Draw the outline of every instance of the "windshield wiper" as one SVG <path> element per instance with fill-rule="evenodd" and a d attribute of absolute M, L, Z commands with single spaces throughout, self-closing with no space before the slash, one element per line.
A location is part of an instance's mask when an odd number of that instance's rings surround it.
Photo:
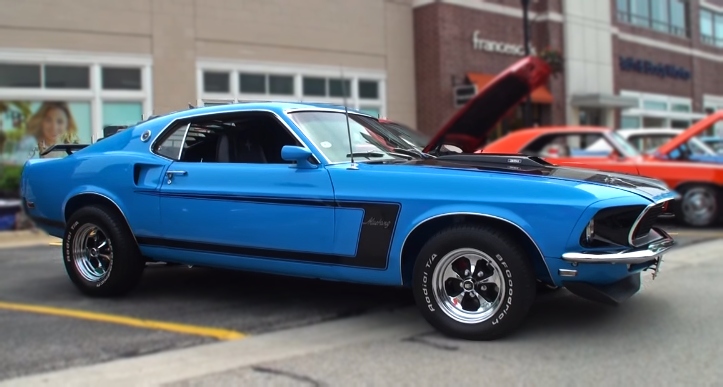
<path fill-rule="evenodd" d="M 367 152 L 356 152 L 349 154 L 346 155 L 346 157 L 383 157 L 387 154 L 379 152 L 369 151 Z"/>
<path fill-rule="evenodd" d="M 418 157 L 423 159 L 434 158 L 435 158 L 435 156 L 425 153 L 421 151 L 415 147 L 412 147 L 408 148 L 393 148 L 393 151 L 407 155 Z"/>

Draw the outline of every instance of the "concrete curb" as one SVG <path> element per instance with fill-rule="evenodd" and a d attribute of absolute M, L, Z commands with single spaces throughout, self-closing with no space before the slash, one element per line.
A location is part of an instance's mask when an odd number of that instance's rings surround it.
<path fill-rule="evenodd" d="M 28 230 L 6 231 L 0 233 L 0 249 L 6 249 L 39 246 L 46 246 L 52 243 L 60 243 L 61 239 L 53 237 L 38 229 L 32 229 Z"/>
<path fill-rule="evenodd" d="M 249 337 L 241 340 L 209 344 L 178 350 L 74 368 L 2 381 L 0 386 L 83 386 L 94 387 L 99 385 L 124 387 L 131 386 L 158 386 L 187 380 L 258 364 L 327 351 L 337 348 L 374 341 L 397 340 L 433 330 L 412 307 L 396 311 L 376 313 Z"/>

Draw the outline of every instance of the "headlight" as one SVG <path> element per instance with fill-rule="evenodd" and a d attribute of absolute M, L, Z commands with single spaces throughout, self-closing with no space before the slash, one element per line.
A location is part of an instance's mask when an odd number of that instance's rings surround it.
<path fill-rule="evenodd" d="M 585 229 L 585 236 L 586 240 L 588 243 L 592 242 L 594 235 L 595 227 L 594 223 L 594 219 L 592 219 L 588 224 Z"/>

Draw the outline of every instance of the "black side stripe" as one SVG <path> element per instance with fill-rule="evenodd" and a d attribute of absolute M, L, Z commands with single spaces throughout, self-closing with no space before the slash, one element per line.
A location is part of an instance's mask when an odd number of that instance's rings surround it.
<path fill-rule="evenodd" d="M 185 194 L 175 193 L 173 197 L 204 200 L 219 200 L 276 204 L 334 207 L 360 209 L 364 211 L 363 219 L 355 256 L 313 253 L 234 245 L 223 245 L 207 243 L 200 241 L 177 240 L 153 237 L 136 236 L 139 244 L 151 247 L 159 247 L 231 255 L 327 264 L 372 269 L 387 269 L 392 241 L 401 207 L 399 203 L 354 202 L 278 198 L 201 194 Z M 152 195 L 157 192 L 147 191 Z"/>
<path fill-rule="evenodd" d="M 174 192 L 163 192 L 148 190 L 136 190 L 135 192 L 141 194 L 174 198 L 179 198 L 203 200 L 228 201 L 262 203 L 310 206 L 340 207 L 340 203 L 334 200 L 314 199 L 290 198 L 263 197 L 257 196 L 247 196 L 220 194 L 186 193 Z"/>

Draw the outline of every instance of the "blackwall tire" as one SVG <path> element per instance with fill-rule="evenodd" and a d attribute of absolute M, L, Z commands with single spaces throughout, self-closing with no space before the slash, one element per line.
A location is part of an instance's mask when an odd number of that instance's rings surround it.
<path fill-rule="evenodd" d="M 476 226 L 456 226 L 439 232 L 424 245 L 415 263 L 412 284 L 415 300 L 424 318 L 434 327 L 445 335 L 470 340 L 494 340 L 510 334 L 523 323 L 536 296 L 536 280 L 532 266 L 527 256 L 510 237 L 486 227 Z M 460 290 L 462 295 L 454 296 Z"/>
<path fill-rule="evenodd" d="M 719 191 L 713 187 L 700 184 L 687 186 L 680 191 L 681 198 L 675 202 L 676 209 L 675 213 L 676 219 L 685 225 L 692 227 L 702 228 L 711 226 L 718 222 L 720 214 L 721 200 L 721 196 Z"/>
<path fill-rule="evenodd" d="M 84 294 L 95 297 L 115 297 L 127 294 L 138 284 L 145 266 L 145 260 L 141 255 L 134 238 L 123 218 L 101 206 L 92 206 L 82 208 L 74 213 L 67 222 L 63 243 L 63 258 L 67 274 L 75 286 Z"/>

